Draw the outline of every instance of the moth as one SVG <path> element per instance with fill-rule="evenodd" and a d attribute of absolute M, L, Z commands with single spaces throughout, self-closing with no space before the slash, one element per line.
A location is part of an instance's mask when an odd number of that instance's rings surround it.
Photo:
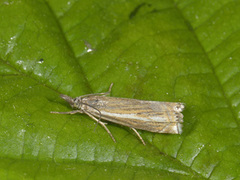
<path fill-rule="evenodd" d="M 50 112 L 57 114 L 67 114 L 84 113 L 90 117 L 103 127 L 107 132 L 115 143 L 116 141 L 109 129 L 106 127 L 107 123 L 101 121 L 103 120 L 118 124 L 124 126 L 130 127 L 136 134 L 144 145 L 147 145 L 136 129 L 144 130 L 156 133 L 179 134 L 182 132 L 183 114 L 181 113 L 184 109 L 184 104 L 177 102 L 169 102 L 149 101 L 133 99 L 113 97 L 106 97 L 110 94 L 113 84 L 113 82 L 109 88 L 108 92 L 102 93 L 93 94 L 89 94 L 73 98 L 66 95 L 61 94 L 60 97 L 68 102 L 74 110 L 69 112 Z"/>

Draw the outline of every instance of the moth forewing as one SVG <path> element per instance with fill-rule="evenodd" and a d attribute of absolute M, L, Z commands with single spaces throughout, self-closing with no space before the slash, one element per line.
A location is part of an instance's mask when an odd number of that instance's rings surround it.
<path fill-rule="evenodd" d="M 159 133 L 180 134 L 181 132 L 181 123 L 183 122 L 183 118 L 182 111 L 185 106 L 181 103 L 164 102 L 152 101 L 148 101 L 132 99 L 111 97 L 97 96 L 91 96 L 82 98 L 82 102 L 88 105 L 82 105 L 82 108 L 89 112 L 96 117 L 99 117 L 99 113 L 95 110 L 98 109 L 101 113 L 101 119 L 103 119 L 114 123 L 133 128 L 155 132 Z M 91 108 L 94 107 L 95 109 Z"/>

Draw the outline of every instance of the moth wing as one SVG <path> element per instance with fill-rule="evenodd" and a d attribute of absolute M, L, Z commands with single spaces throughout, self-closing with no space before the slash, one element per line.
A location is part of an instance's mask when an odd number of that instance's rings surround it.
<path fill-rule="evenodd" d="M 161 133 L 180 134 L 183 120 L 183 116 L 182 112 L 185 106 L 181 103 L 169 102 L 147 101 L 132 99 L 111 97 L 97 96 L 90 97 L 88 97 L 85 103 L 90 106 L 86 107 L 90 113 L 91 113 L 96 117 L 100 117 L 105 120 L 118 124 L 129 127 L 137 129 L 145 130 L 153 132 Z M 101 115 L 98 113 L 101 112 Z"/>

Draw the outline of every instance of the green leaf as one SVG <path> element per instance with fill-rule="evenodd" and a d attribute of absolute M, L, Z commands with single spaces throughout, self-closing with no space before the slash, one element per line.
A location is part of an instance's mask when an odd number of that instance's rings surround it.
<path fill-rule="evenodd" d="M 159 1 L 93 0 L 59 0 L 24 0 L 20 1 L 6 0 L 0 2 L 0 159 L 0 179 L 190 179 L 238 179 L 240 172 L 240 85 L 240 30 L 240 2 L 235 0 L 194 1 L 190 0 L 175 1 L 163 0 Z M 113 81 L 112 96 L 149 100 L 177 102 L 185 102 L 183 134 L 179 135 L 170 135 L 139 131 L 147 145 L 143 146 L 140 141 L 129 128 L 109 123 L 108 127 L 117 141 L 113 142 L 105 130 L 84 114 L 64 115 L 50 114 L 50 111 L 71 111 L 70 107 L 58 94 L 66 94 L 73 97 L 91 93 L 105 92 Z"/>

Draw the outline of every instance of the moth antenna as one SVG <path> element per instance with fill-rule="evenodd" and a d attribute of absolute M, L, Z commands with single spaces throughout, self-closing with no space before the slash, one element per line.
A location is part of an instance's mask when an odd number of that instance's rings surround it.
<path fill-rule="evenodd" d="M 88 104 L 84 103 L 82 103 L 82 104 L 92 108 L 96 110 L 97 112 L 98 110 L 99 116 L 98 121 L 102 120 L 101 119 L 101 112 L 96 108 Z"/>

